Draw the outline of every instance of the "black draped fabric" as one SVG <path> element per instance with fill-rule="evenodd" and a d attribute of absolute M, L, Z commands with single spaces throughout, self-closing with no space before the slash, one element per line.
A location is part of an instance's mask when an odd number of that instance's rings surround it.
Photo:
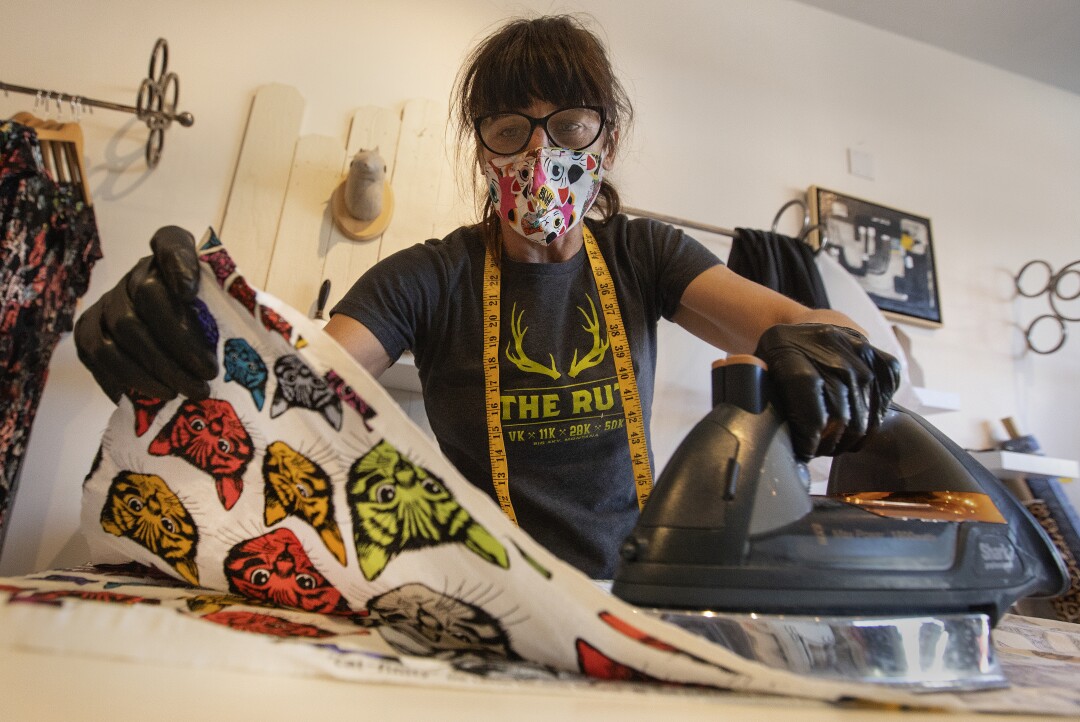
<path fill-rule="evenodd" d="M 76 302 L 86 291 L 93 264 L 102 256 L 93 210 L 82 201 L 79 187 L 64 183 L 57 183 L 46 174 L 36 133 L 32 128 L 8 120 L 0 123 L 0 545 L 3 538 L 33 420 L 46 379 L 50 357 L 62 333 L 72 330 Z"/>
<path fill-rule="evenodd" d="M 778 233 L 741 228 L 737 228 L 727 264 L 731 270 L 742 276 L 781 293 L 811 308 L 830 308 L 828 297 L 814 259 L 814 251 L 805 243 Z"/>

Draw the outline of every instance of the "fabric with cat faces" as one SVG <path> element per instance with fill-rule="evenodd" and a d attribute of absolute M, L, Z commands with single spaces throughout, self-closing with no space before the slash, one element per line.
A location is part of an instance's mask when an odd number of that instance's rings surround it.
<path fill-rule="evenodd" d="M 318 643 L 314 664 L 372 679 L 401 670 L 403 682 L 422 670 L 528 679 L 578 675 L 611 680 L 678 683 L 837 697 L 851 690 L 763 669 L 724 649 L 651 617 L 612 596 L 507 519 L 493 500 L 466 479 L 363 368 L 304 314 L 249 285 L 212 232 L 199 245 L 201 324 L 220 364 L 206 399 L 124 397 L 114 411 L 83 487 L 82 530 L 96 565 L 139 563 L 166 575 L 130 579 L 128 567 L 98 566 L 116 578 L 91 578 L 67 596 L 130 604 L 174 603 L 206 621 L 291 642 Z M 638 348 L 649 349 L 654 318 L 675 311 L 682 274 L 663 272 L 668 254 L 686 242 L 664 226 L 620 220 L 595 232 L 622 287 L 651 290 L 622 311 Z M 550 353 L 561 374 L 576 366 L 591 389 L 586 371 L 605 374 L 599 353 L 588 353 L 578 340 Z M 427 378 L 443 349 L 429 327 L 414 325 Z M 568 285 L 573 334 L 592 324 L 588 301 L 576 299 L 580 287 Z M 18 590 L 20 601 L 56 604 L 67 592 Z M 469 266 L 481 259 L 464 251 L 457 264 L 440 269 L 472 281 Z M 521 332 L 540 334 L 539 315 L 519 317 Z M 428 253 L 444 253 L 460 239 L 434 243 Z M 522 343 L 530 358 L 546 359 L 528 345 Z M 555 446 L 558 457 L 575 447 Z M 398 293 L 401 304 L 417 301 Z"/>
<path fill-rule="evenodd" d="M 562 558 L 596 578 L 612 577 L 619 547 L 637 519 L 637 504 L 622 408 L 602 310 L 584 250 L 564 263 L 537 264 L 502 260 L 500 384 L 502 391 L 504 441 L 508 457 L 511 499 L 521 527 Z M 484 244 L 474 229 L 462 229 L 441 240 L 407 248 L 382 262 L 379 273 L 365 274 L 333 310 L 360 320 L 375 334 L 393 359 L 407 349 L 415 353 L 429 422 L 444 453 L 471 482 L 495 499 L 485 425 L 482 356 Z M 619 216 L 605 224 L 586 219 L 612 275 L 635 368 L 645 426 L 649 429 L 656 359 L 656 326 L 660 317 L 671 318 L 689 281 L 720 261 L 702 245 L 673 227 L 653 221 Z"/>
<path fill-rule="evenodd" d="M 0 329 L 0 516 L 0 546 L 3 542 L 8 515 L 12 505 L 29 436 L 46 379 L 51 355 L 63 334 L 71 331 L 76 302 L 88 288 L 92 266 L 102 256 L 94 211 L 81 200 L 81 191 L 71 183 L 56 183 L 45 171 L 35 130 L 14 122 L 0 122 Z"/>
<path fill-rule="evenodd" d="M 212 232 L 199 247 L 200 296 L 193 300 L 203 335 L 222 360 L 208 398 L 156 399 L 129 392 L 121 402 L 85 486 L 84 527 L 96 545 L 151 555 L 154 565 L 193 584 L 226 584 L 230 592 L 314 611 L 344 610 L 342 594 L 323 571 L 326 561 L 338 571 L 353 566 L 365 580 L 377 579 L 399 554 L 456 543 L 498 567 L 507 567 L 507 551 L 459 505 L 438 474 L 413 462 L 375 427 L 376 411 L 342 374 L 314 357 L 309 342 L 286 316 L 297 313 L 249 286 Z M 355 362 L 345 357 L 337 361 L 355 374 Z M 307 338 L 322 333 L 312 328 Z"/>

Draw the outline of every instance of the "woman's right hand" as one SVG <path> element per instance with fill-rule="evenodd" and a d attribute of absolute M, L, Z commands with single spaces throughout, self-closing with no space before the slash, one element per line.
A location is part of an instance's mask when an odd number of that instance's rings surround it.
<path fill-rule="evenodd" d="M 75 324 L 74 337 L 79 359 L 90 370 L 98 384 L 115 403 L 127 391 L 157 399 L 173 399 L 178 393 L 196 400 L 206 398 L 209 393 L 208 381 L 216 377 L 218 370 L 216 351 L 209 343 L 198 320 L 193 303 L 199 288 L 199 265 L 193 236 L 181 227 L 167 226 L 157 230 L 151 241 L 153 255 L 143 258 L 109 291 L 83 313 Z"/>

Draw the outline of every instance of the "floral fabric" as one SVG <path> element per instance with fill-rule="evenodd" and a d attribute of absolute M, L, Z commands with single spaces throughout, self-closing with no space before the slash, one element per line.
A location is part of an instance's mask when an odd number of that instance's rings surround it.
<path fill-rule="evenodd" d="M 21 464 L 47 374 L 51 355 L 62 334 L 71 331 L 76 302 L 86 291 L 92 267 L 102 254 L 93 209 L 82 202 L 76 186 L 56 183 L 44 172 L 40 146 L 34 129 L 14 122 L 1 122 L 0 127 L 0 337 L 0 546 L 17 486 Z"/>

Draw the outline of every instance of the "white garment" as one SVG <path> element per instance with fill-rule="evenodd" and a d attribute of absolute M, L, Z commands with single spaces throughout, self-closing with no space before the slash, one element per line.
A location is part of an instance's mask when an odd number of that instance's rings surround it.
<path fill-rule="evenodd" d="M 910 381 L 907 357 L 890 324 L 866 292 L 851 274 L 846 270 L 828 253 L 819 253 L 816 257 L 817 266 L 829 300 L 830 307 L 847 315 L 866 332 L 868 340 L 876 347 L 896 357 L 901 365 L 900 385 L 892 398 L 896 403 L 917 412 L 920 402 Z M 808 464 L 814 493 L 824 492 L 819 486 L 828 479 L 831 468 L 832 457 L 817 457 Z"/>
<path fill-rule="evenodd" d="M 876 347 L 896 357 L 901 365 L 901 382 L 893 399 L 900 405 L 917 411 L 920 402 L 914 391 L 910 380 L 907 357 L 890 324 L 866 292 L 851 274 L 847 271 L 828 253 L 817 254 L 817 265 L 832 308 L 845 314 L 864 329 L 870 342 Z"/>

